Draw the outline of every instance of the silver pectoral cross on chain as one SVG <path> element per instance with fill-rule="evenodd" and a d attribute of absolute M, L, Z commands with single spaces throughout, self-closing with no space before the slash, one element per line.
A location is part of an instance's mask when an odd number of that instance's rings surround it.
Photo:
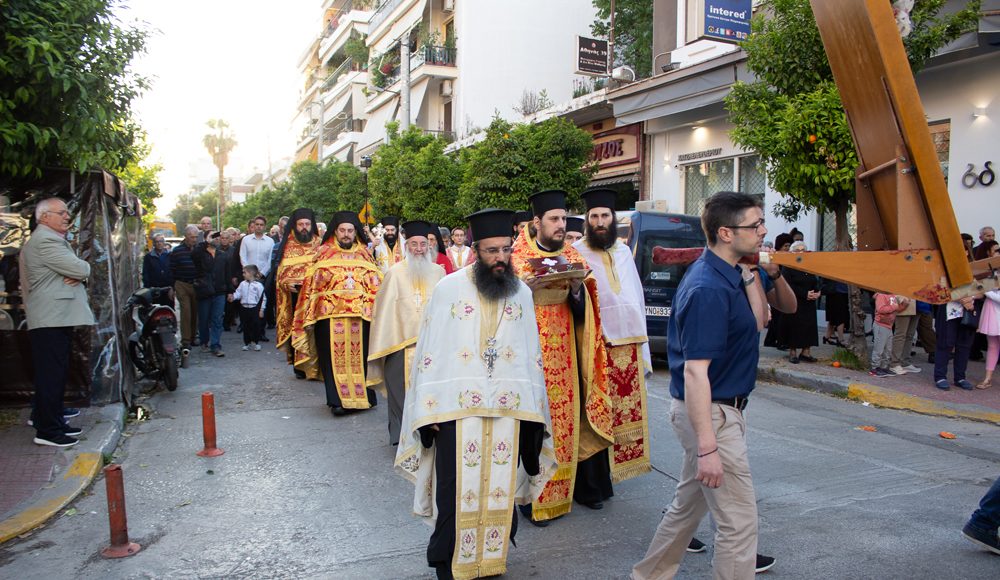
<path fill-rule="evenodd" d="M 481 356 L 487 367 L 487 375 L 489 379 L 491 379 L 495 368 L 495 364 L 499 356 L 496 346 L 497 342 L 495 337 L 489 337 L 486 342 L 486 347 Z"/>

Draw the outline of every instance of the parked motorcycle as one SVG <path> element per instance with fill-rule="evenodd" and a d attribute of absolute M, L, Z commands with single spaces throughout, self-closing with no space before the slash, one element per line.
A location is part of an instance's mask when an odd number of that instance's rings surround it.
<path fill-rule="evenodd" d="M 128 351 L 131 360 L 140 373 L 140 379 L 149 378 L 163 381 L 169 391 L 175 391 L 178 385 L 179 368 L 190 351 L 178 347 L 176 336 L 178 327 L 177 315 L 174 309 L 174 292 L 171 287 L 143 288 L 135 292 L 128 300 L 125 306 L 126 311 L 135 322 L 136 330 L 129 337 Z"/>

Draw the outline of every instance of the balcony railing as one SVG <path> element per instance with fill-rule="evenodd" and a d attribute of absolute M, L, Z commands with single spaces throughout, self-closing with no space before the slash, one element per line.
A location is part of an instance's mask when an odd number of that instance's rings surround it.
<path fill-rule="evenodd" d="M 436 137 L 440 137 L 445 139 L 447 143 L 453 143 L 456 138 L 455 132 L 451 131 L 435 130 L 430 130 L 424 129 L 423 132 L 431 135 Z"/>
<path fill-rule="evenodd" d="M 329 20 L 323 34 L 324 38 L 328 37 L 334 33 L 338 27 L 342 16 L 350 12 L 353 8 L 353 0 L 346 0 L 331 8 L 328 13 L 334 13 L 333 17 Z"/>
<path fill-rule="evenodd" d="M 327 89 L 335 85 L 338 78 L 347 71 L 352 69 L 353 62 L 351 58 L 346 58 L 342 63 L 327 76 L 324 82 L 324 88 Z"/>
<path fill-rule="evenodd" d="M 453 67 L 457 65 L 457 49 L 443 46 L 424 46 L 411 55 L 410 64 L 411 71 L 422 64 L 427 64 L 437 66 L 451 66 Z"/>
<path fill-rule="evenodd" d="M 380 24 L 384 22 L 388 17 L 404 0 L 384 0 L 375 10 L 369 22 L 369 32 L 376 30 Z"/>
<path fill-rule="evenodd" d="M 325 139 L 324 144 L 331 144 L 337 140 L 343 132 L 361 132 L 364 120 L 348 117 L 327 126 L 324 132 Z"/>

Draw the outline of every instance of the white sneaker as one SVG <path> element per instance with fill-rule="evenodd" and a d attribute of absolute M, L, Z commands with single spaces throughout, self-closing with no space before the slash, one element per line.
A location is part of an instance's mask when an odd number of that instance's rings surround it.
<path fill-rule="evenodd" d="M 901 368 L 907 372 L 910 373 L 920 373 L 922 369 L 911 364 Z"/>
<path fill-rule="evenodd" d="M 254 351 L 261 351 L 261 347 L 260 344 L 256 344 L 256 342 L 253 347 Z"/>
<path fill-rule="evenodd" d="M 889 369 L 891 371 L 896 375 L 901 375 L 905 374 L 909 371 L 903 367 L 899 365 L 896 366 Z"/>
<path fill-rule="evenodd" d="M 249 345 L 243 345 L 241 349 L 243 351 L 249 351 L 250 347 Z"/>

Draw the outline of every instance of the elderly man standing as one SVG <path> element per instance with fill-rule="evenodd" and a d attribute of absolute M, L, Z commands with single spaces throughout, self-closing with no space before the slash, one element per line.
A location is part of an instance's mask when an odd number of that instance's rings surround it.
<path fill-rule="evenodd" d="M 212 218 L 208 216 L 203 216 L 200 220 L 198 226 L 199 234 L 198 232 L 197 243 L 205 242 L 207 236 L 211 232 L 213 227 Z"/>
<path fill-rule="evenodd" d="M 405 223 L 404 260 L 389 269 L 376 296 L 369 344 L 368 379 L 377 384 L 383 382 L 388 405 L 390 444 L 397 445 L 399 441 L 404 402 L 423 310 L 435 286 L 444 275 L 444 270 L 430 259 L 428 235 L 433 226 L 427 221 L 410 221 Z"/>
<path fill-rule="evenodd" d="M 170 266 L 170 252 L 168 251 L 164 236 L 158 234 L 153 237 L 153 248 L 143 258 L 142 276 L 143 286 L 148 288 L 159 287 L 167 287 L 172 286 L 173 282 Z"/>
<path fill-rule="evenodd" d="M 610 468 L 606 451 L 613 441 L 611 400 L 607 388 L 605 351 L 601 331 L 596 280 L 592 276 L 582 277 L 588 265 L 577 250 L 564 244 L 566 211 L 565 206 L 566 193 L 558 190 L 538 192 L 529 198 L 534 217 L 514 243 L 511 261 L 514 272 L 532 291 L 542 351 L 542 360 L 549 403 L 558 469 L 537 501 L 521 510 L 536 525 L 547 525 L 546 521 L 568 513 L 574 500 L 592 509 L 602 509 L 604 500 L 612 496 Z M 542 273 L 553 267 L 571 266 L 577 268 L 580 277 L 547 279 Z"/>
<path fill-rule="evenodd" d="M 175 295 L 178 300 L 182 342 L 182 347 L 187 348 L 200 344 L 196 338 L 198 305 L 194 284 L 198 274 L 192 255 L 193 250 L 198 242 L 199 230 L 196 226 L 190 225 L 185 228 L 184 240 L 170 252 L 170 266 L 174 284 Z"/>
<path fill-rule="evenodd" d="M 365 373 L 368 348 L 368 338 L 375 297 L 382 279 L 381 273 L 365 249 L 367 242 L 356 214 L 349 211 L 337 212 L 330 222 L 328 232 L 304 278 L 294 316 L 291 343 L 295 351 L 295 367 L 306 372 L 308 378 L 318 378 L 321 374 L 325 383 L 327 403 L 333 415 L 340 416 L 351 410 L 367 409 L 378 404 Z"/>
<path fill-rule="evenodd" d="M 282 243 L 277 248 L 272 266 L 272 273 L 266 285 L 270 294 L 275 295 L 276 331 L 276 348 L 286 350 L 288 363 L 294 365 L 295 353 L 291 343 L 292 328 L 295 310 L 305 275 L 314 258 L 314 253 L 321 241 L 313 211 L 306 208 L 300 208 L 295 210 L 287 224 Z M 306 378 L 305 372 L 296 368 L 294 372 L 297 378 Z"/>
<path fill-rule="evenodd" d="M 86 288 L 82 283 L 90 276 L 90 264 L 76 256 L 65 237 L 71 222 L 70 214 L 65 203 L 57 198 L 44 199 L 36 206 L 35 215 L 38 225 L 22 249 L 23 290 L 26 294 L 26 318 L 35 374 L 35 387 L 33 423 L 37 433 L 33 443 L 56 447 L 69 447 L 79 442 L 74 436 L 81 434 L 81 429 L 71 427 L 64 421 L 62 403 L 70 365 L 71 341 L 74 327 L 94 325 L 95 320 L 88 303 Z"/>
<path fill-rule="evenodd" d="M 509 543 L 518 528 L 514 505 L 536 499 L 555 469 L 549 414 L 531 292 L 513 273 L 510 261 L 512 211 L 485 210 L 469 216 L 477 258 L 472 266 L 443 279 L 431 295 L 417 341 L 413 382 L 406 398 L 400 444 L 395 459 L 396 470 L 416 484 L 412 510 L 417 515 L 436 518 L 426 554 L 428 564 L 436 569 L 438 578 L 475 578 L 504 574 Z"/>
<path fill-rule="evenodd" d="M 614 444 L 610 457 L 613 481 L 617 483 L 651 471 L 645 374 L 653 372 L 646 330 L 645 306 L 642 283 L 629 247 L 618 240 L 616 215 L 614 209 L 616 192 L 608 189 L 592 189 L 581 194 L 586 204 L 586 237 L 572 245 L 587 261 L 597 282 L 603 336 L 607 353 L 608 382 L 614 413 Z"/>

